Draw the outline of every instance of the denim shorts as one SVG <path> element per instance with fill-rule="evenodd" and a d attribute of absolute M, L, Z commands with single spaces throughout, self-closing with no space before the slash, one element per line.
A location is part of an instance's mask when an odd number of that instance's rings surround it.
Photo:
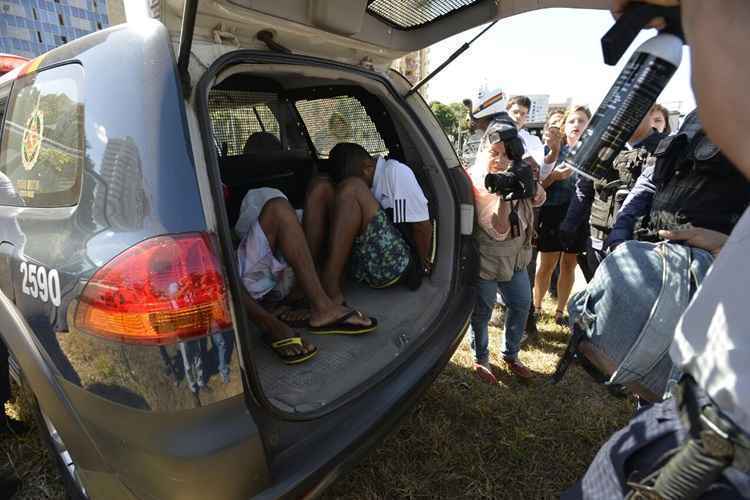
<path fill-rule="evenodd" d="M 397 284 L 410 263 L 410 248 L 401 233 L 391 222 L 383 210 L 379 209 L 377 214 L 370 222 L 363 233 L 356 238 L 353 243 L 350 264 L 350 272 L 356 280 L 364 283 L 373 288 L 383 288 Z"/>

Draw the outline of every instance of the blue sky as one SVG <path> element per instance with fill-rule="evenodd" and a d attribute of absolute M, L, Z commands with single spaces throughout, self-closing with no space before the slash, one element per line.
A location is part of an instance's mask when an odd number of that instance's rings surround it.
<path fill-rule="evenodd" d="M 596 10 L 547 9 L 518 15 L 501 21 L 472 45 L 469 49 L 430 82 L 427 94 L 428 101 L 458 102 L 467 97 L 474 97 L 483 83 L 492 88 L 500 86 L 508 94 L 551 94 L 551 102 L 561 102 L 570 96 L 575 102 L 587 104 L 595 110 L 635 48 L 657 33 L 653 30 L 643 31 L 616 67 L 605 66 L 601 53 L 600 38 L 614 23 L 608 11 Z M 671 109 L 680 108 L 683 113 L 689 112 L 695 105 L 689 77 L 690 68 L 689 49 L 684 47 L 682 64 L 658 101 Z M 429 58 L 430 70 L 434 69 L 455 50 L 478 33 L 482 28 L 476 28 L 452 37 L 431 47 Z"/>

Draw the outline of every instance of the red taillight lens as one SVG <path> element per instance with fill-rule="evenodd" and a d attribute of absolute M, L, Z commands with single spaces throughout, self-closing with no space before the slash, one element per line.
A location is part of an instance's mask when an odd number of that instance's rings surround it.
<path fill-rule="evenodd" d="M 75 316 L 75 326 L 83 332 L 126 343 L 164 344 L 187 340 L 229 328 L 232 324 L 224 281 L 209 239 L 205 234 L 186 234 L 159 237 L 144 241 L 122 253 L 97 271 L 85 287 L 80 297 Z"/>

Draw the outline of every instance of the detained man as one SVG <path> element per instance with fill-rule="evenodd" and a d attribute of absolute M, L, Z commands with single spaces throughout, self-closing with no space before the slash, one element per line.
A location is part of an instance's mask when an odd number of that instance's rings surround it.
<path fill-rule="evenodd" d="M 307 328 L 311 333 L 324 334 L 342 333 L 351 334 L 368 333 L 376 328 L 376 321 L 357 311 L 335 302 L 327 295 L 320 282 L 299 220 L 300 216 L 280 191 L 272 188 L 251 189 L 244 197 L 235 230 L 242 239 L 238 249 L 238 265 L 241 279 L 248 294 L 243 299 L 247 314 L 265 333 L 265 340 L 284 363 L 291 364 L 301 363 L 313 357 L 318 349 L 302 340 L 290 327 Z M 310 306 L 309 314 L 302 318 L 284 317 L 283 312 L 278 318 L 268 312 L 286 300 L 295 287 L 302 291 Z"/>
<path fill-rule="evenodd" d="M 307 194 L 304 217 L 304 227 L 313 258 L 321 271 L 321 282 L 328 296 L 337 304 L 344 304 L 343 282 L 348 261 L 351 277 L 368 287 L 380 289 L 403 284 L 412 289 L 419 288 L 422 278 L 431 271 L 432 229 L 427 200 L 411 168 L 397 160 L 371 156 L 362 146 L 352 143 L 339 143 L 330 151 L 333 178 L 319 177 L 312 181 Z M 323 256 L 323 248 L 326 241 L 328 254 Z"/>

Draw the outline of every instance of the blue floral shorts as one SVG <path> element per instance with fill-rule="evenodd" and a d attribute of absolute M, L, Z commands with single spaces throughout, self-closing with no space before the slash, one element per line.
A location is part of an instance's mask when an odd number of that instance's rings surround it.
<path fill-rule="evenodd" d="M 356 280 L 364 283 L 373 288 L 383 288 L 396 284 L 401 276 L 406 270 L 410 261 L 410 248 L 397 228 L 393 225 L 384 211 L 381 208 L 361 235 L 356 238 L 353 243 L 350 261 L 350 272 Z"/>

